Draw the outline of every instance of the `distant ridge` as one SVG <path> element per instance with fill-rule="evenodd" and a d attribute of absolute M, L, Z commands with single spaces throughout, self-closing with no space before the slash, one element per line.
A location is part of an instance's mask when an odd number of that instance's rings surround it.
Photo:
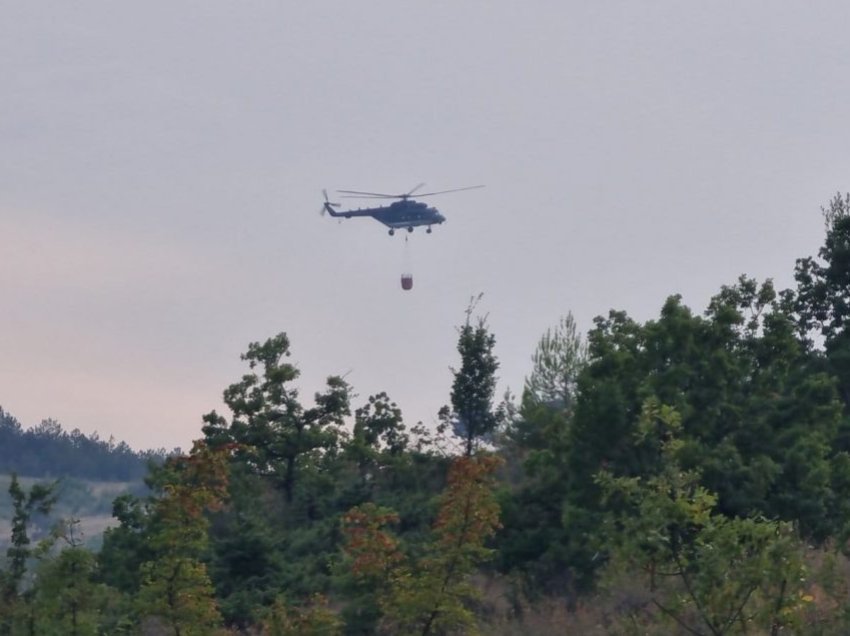
<path fill-rule="evenodd" d="M 57 421 L 50 419 L 43 420 L 40 424 L 25 430 L 17 419 L 0 406 L 0 474 L 16 473 L 20 475 L 43 478 L 71 477 L 81 479 L 104 481 L 139 481 L 147 475 L 150 461 L 160 462 L 171 453 L 162 449 L 150 451 L 136 452 L 123 442 L 116 443 L 113 438 L 103 440 L 95 433 L 88 436 L 75 429 L 67 433 Z"/>

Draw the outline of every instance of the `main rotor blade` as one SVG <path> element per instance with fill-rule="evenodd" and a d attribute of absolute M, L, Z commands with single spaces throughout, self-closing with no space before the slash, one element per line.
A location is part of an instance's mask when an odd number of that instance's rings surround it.
<path fill-rule="evenodd" d="M 363 195 L 369 197 L 395 198 L 399 198 L 403 195 L 396 195 L 383 193 L 365 192 L 361 191 L 343 190 L 337 190 L 337 192 L 352 195 Z"/>
<path fill-rule="evenodd" d="M 404 197 L 393 196 L 392 194 L 343 194 L 339 199 L 400 199 Z"/>
<path fill-rule="evenodd" d="M 393 194 L 369 192 L 364 191 L 342 190 L 337 190 L 338 193 L 342 193 L 344 198 L 375 198 L 398 199 L 405 199 L 415 197 L 421 197 L 481 188 L 486 187 L 483 185 L 478 185 L 440 191 L 418 194 L 414 195 L 415 191 L 424 186 L 426 183 L 421 183 L 407 193 L 401 194 Z"/>
<path fill-rule="evenodd" d="M 421 188 L 426 184 L 424 182 L 419 184 L 407 193 L 406 196 L 408 197 L 412 196 L 415 191 Z"/>
<path fill-rule="evenodd" d="M 441 191 L 426 193 L 417 194 L 416 196 L 417 198 L 426 196 L 430 196 L 447 193 L 474 189 L 486 187 L 483 185 L 475 185 L 477 186 L 472 186 L 460 188 Z"/>

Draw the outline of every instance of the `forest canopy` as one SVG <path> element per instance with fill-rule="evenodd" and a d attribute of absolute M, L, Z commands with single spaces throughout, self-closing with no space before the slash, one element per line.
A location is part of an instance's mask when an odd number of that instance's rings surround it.
<path fill-rule="evenodd" d="M 435 429 L 405 422 L 401 408 L 385 392 L 359 399 L 344 378 L 333 376 L 308 400 L 295 388 L 299 373 L 286 332 L 249 344 L 242 357 L 246 372 L 224 390 L 225 411 L 205 414 L 202 434 L 188 454 L 174 454 L 147 466 L 148 496 L 122 495 L 112 505 L 117 525 L 106 531 L 102 548 L 92 553 L 80 543 L 74 519 L 60 520 L 51 534 L 35 542 L 36 522 L 56 505 L 53 485 L 10 482 L 11 538 L 0 580 L 0 634 L 470 634 L 846 634 L 850 629 L 850 274 L 850 196 L 836 195 L 824 209 L 826 238 L 817 256 L 797 259 L 791 290 L 744 275 L 720 288 L 703 311 L 694 311 L 675 292 L 660 304 L 659 316 L 641 323 L 619 309 L 598 317 L 586 336 L 579 333 L 569 312 L 539 339 L 521 397 L 497 400 L 497 334 L 470 308 L 458 330 L 452 388 Z M 1 434 L 56 454 L 81 448 L 103 457 L 146 459 L 121 446 L 64 432 L 52 422 L 25 434 L 11 416 L 0 413 Z"/>

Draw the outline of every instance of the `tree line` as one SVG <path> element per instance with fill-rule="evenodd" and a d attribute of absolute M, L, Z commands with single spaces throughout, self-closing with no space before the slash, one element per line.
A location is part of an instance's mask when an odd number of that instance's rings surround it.
<path fill-rule="evenodd" d="M 28 429 L 24 429 L 19 420 L 0 407 L 0 466 L 4 472 L 42 478 L 71 477 L 104 481 L 140 481 L 147 475 L 149 461 L 161 462 L 169 453 L 163 449 L 136 452 L 124 442 L 117 442 L 113 439 L 102 440 L 97 433 L 86 435 L 77 429 L 67 432 L 57 420 L 47 419 Z M 172 453 L 179 454 L 179 449 L 175 449 Z"/>
<path fill-rule="evenodd" d="M 54 495 L 49 484 L 25 489 L 13 478 L 9 493 L 14 507 L 11 543 L 0 579 L 0 634 L 449 634 L 484 633 L 739 634 L 844 634 L 850 630 L 850 334 L 850 196 L 835 196 L 824 210 L 827 237 L 817 256 L 796 260 L 792 290 L 745 276 L 719 290 L 703 313 L 692 312 L 675 294 L 665 301 L 657 318 L 640 323 L 621 310 L 599 317 L 585 337 L 568 314 L 539 340 L 521 397 L 496 399 L 496 337 L 470 306 L 457 338 L 459 363 L 436 429 L 405 424 L 400 407 L 382 392 L 354 406 L 352 389 L 341 377 L 331 377 L 309 403 L 295 389 L 298 373 L 285 332 L 251 345 L 243 355 L 247 372 L 223 392 L 228 412 L 204 415 L 203 435 L 188 454 L 172 456 L 148 470 L 149 496 L 124 495 L 113 502 L 117 525 L 107 531 L 97 554 L 82 547 L 73 520 L 65 520 L 42 542 L 31 542 L 34 514 L 51 509 Z"/>

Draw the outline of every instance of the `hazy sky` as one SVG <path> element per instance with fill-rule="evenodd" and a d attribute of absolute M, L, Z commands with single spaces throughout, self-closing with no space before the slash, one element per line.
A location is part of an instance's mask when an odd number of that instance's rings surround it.
<path fill-rule="evenodd" d="M 221 391 L 246 370 L 239 357 L 250 342 L 288 331 L 307 402 L 329 374 L 347 373 L 361 404 L 370 393 L 387 390 L 411 421 L 432 422 L 449 395 L 458 326 L 470 297 L 484 291 L 481 305 L 496 335 L 502 385 L 519 391 L 538 337 L 569 310 L 586 331 L 595 316 L 617 307 L 642 320 L 655 317 L 666 295 L 679 292 L 699 312 L 718 289 L 743 273 L 789 285 L 795 258 L 816 253 L 824 233 L 819 207 L 850 186 L 850 5 L 846 2 L 560 2 L 352 0 L 303 1 L 0 2 L 0 404 L 29 426 L 51 416 L 67 427 L 123 439 L 136 448 L 184 446 L 200 435 L 201 414 L 221 405 Z M 449 219 L 432 234 L 413 233 L 408 248 L 415 289 L 400 290 L 405 238 L 370 220 L 320 218 L 321 188 L 401 192 L 423 181 L 436 190 L 480 184 L 487 188 L 431 199 Z"/>

